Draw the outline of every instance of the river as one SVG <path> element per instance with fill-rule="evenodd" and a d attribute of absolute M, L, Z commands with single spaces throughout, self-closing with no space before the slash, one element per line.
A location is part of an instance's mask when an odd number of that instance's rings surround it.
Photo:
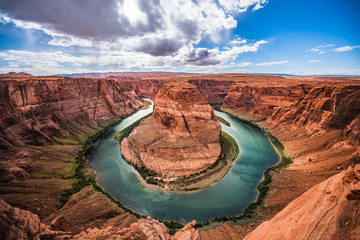
<path fill-rule="evenodd" d="M 185 223 L 194 219 L 200 222 L 208 221 L 214 217 L 240 215 L 245 208 L 256 199 L 258 192 L 256 188 L 260 181 L 265 170 L 278 162 L 279 157 L 270 142 L 260 129 L 242 122 L 223 112 L 215 111 L 215 114 L 223 118 L 230 123 L 232 127 L 228 127 L 221 123 L 222 130 L 231 135 L 238 142 L 240 152 L 231 169 L 221 181 L 203 190 L 191 192 L 174 192 L 164 191 L 156 187 L 143 184 L 138 173 L 122 158 L 118 141 L 114 139 L 114 135 L 134 122 L 152 112 L 153 104 L 148 109 L 142 110 L 125 119 L 121 123 L 110 129 L 96 139 L 92 147 L 87 151 L 86 156 L 92 169 L 98 173 L 98 184 L 106 191 L 133 211 L 143 215 L 148 215 L 163 220 L 172 220 Z"/>

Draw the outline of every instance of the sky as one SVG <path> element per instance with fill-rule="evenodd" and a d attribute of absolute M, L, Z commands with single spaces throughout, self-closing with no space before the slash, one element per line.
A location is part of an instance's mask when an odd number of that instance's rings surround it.
<path fill-rule="evenodd" d="M 38 0 L 34 1 L 22 0 L 0 0 L 0 73 L 23 71 L 35 75 L 47 75 L 91 72 L 160 71 L 207 73 L 273 73 L 303 75 L 360 75 L 360 0 L 181 0 Z"/>

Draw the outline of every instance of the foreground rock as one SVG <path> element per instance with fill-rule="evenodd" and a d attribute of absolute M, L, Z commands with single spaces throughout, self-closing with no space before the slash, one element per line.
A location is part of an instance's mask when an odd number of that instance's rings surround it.
<path fill-rule="evenodd" d="M 181 83 L 167 83 L 159 92 L 155 99 L 154 110 L 152 116 L 142 121 L 138 127 L 125 139 L 121 142 L 121 152 L 127 162 L 135 166 L 147 168 L 154 171 L 164 177 L 178 177 L 197 173 L 209 167 L 216 162 L 221 152 L 220 141 L 220 133 L 221 129 L 220 124 L 215 115 L 212 108 L 194 85 L 185 82 Z"/>
<path fill-rule="evenodd" d="M 0 239 L 40 239 L 40 220 L 38 216 L 33 214 L 29 211 L 22 210 L 18 208 L 14 208 L 3 201 L 5 200 L 0 199 Z"/>
<path fill-rule="evenodd" d="M 319 239 L 360 239 L 360 163 L 354 167 L 350 167 L 346 170 L 313 187 L 291 203 L 273 218 L 269 221 L 263 223 L 247 236 L 245 240 L 260 239 Z"/>
<path fill-rule="evenodd" d="M 124 228 L 128 227 L 137 220 L 134 216 L 126 212 L 108 198 L 102 194 L 89 187 L 87 187 L 70 197 L 69 201 L 59 210 L 55 212 L 47 218 L 45 219 L 45 223 L 51 225 L 53 230 L 70 230 L 74 233 L 79 233 L 89 228 L 95 228 L 93 227 L 104 228 L 110 226 L 120 228 Z"/>
<path fill-rule="evenodd" d="M 88 228 L 87 230 L 77 234 L 70 232 L 68 221 L 62 214 L 53 220 L 50 226 L 40 222 L 39 218 L 36 214 L 17 208 L 12 207 L 1 199 L 0 200 L 0 239 L 8 240 L 25 239 L 23 240 L 56 239 L 133 239 L 166 240 L 170 239 L 175 240 L 186 240 L 190 239 L 197 240 L 201 239 L 198 230 L 195 228 L 196 224 L 195 220 L 188 224 L 183 228 L 178 231 L 175 235 L 171 235 L 170 232 L 165 225 L 157 220 L 148 217 L 145 219 L 141 219 L 133 223 L 127 228 L 114 224 L 104 226 L 100 229 L 96 227 L 94 228 Z"/>
<path fill-rule="evenodd" d="M 87 229 L 87 231 L 74 236 L 73 239 L 127 239 L 160 240 L 200 240 L 201 238 L 199 232 L 195 227 L 196 221 L 191 222 L 172 236 L 169 232 L 165 225 L 157 220 L 147 217 L 146 219 L 142 219 L 133 224 L 128 228 L 121 229 L 114 227 L 109 227 L 100 229 L 96 228 L 91 229 Z"/>

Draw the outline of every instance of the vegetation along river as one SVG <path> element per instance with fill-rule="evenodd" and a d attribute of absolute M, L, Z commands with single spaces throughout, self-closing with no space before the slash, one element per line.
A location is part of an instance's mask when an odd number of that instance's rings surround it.
<path fill-rule="evenodd" d="M 240 152 L 231 169 L 221 181 L 203 190 L 188 192 L 176 192 L 166 191 L 141 182 L 141 178 L 134 168 L 122 158 L 118 141 L 114 139 L 115 134 L 153 111 L 153 104 L 148 109 L 142 110 L 125 119 L 121 123 L 110 129 L 96 139 L 92 147 L 87 152 L 86 157 L 89 161 L 90 165 L 98 174 L 98 184 L 115 198 L 134 211 L 140 214 L 147 215 L 163 220 L 172 220 L 185 223 L 194 219 L 200 222 L 208 221 L 214 217 L 240 215 L 245 208 L 256 199 L 258 192 L 256 187 L 261 180 L 264 170 L 277 163 L 280 158 L 265 135 L 258 128 L 240 121 L 223 112 L 214 111 L 216 114 L 230 123 L 232 127 L 228 127 L 221 123 L 222 130 L 231 135 L 238 143 Z"/>

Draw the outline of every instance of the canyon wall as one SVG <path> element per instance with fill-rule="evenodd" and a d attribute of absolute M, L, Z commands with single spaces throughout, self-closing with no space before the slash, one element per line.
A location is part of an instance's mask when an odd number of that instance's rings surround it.
<path fill-rule="evenodd" d="M 291 239 L 303 240 L 310 239 L 359 239 L 360 229 L 360 164 L 357 164 L 319 184 L 310 189 L 298 198 L 292 202 L 280 212 L 271 220 L 263 223 L 247 236 L 244 240 L 270 239 L 274 240 Z"/>
<path fill-rule="evenodd" d="M 347 86 L 315 87 L 305 96 L 301 99 L 289 109 L 281 108 L 277 108 L 270 117 L 272 121 L 283 124 L 288 124 L 299 125 L 305 128 L 309 135 L 316 133 L 320 133 L 329 129 L 335 129 L 344 130 L 344 136 L 353 144 L 359 144 L 359 138 L 360 138 L 358 129 L 360 113 L 360 86 L 352 85 Z"/>
<path fill-rule="evenodd" d="M 226 79 L 188 78 L 180 78 L 175 81 L 182 82 L 188 82 L 197 86 L 200 91 L 210 104 L 222 104 L 223 100 L 227 94 L 230 90 L 233 83 L 239 81 L 235 79 Z M 173 81 L 173 78 L 165 79 L 137 79 L 128 79 L 127 80 L 136 93 L 137 95 L 154 99 L 159 90 L 163 87 L 166 82 Z"/>
<path fill-rule="evenodd" d="M 159 92 L 156 97 L 154 103 L 154 110 L 152 116 L 142 121 L 138 127 L 125 139 L 121 142 L 121 152 L 127 162 L 139 167 L 143 166 L 158 173 L 161 177 L 178 177 L 188 175 L 199 172 L 209 167 L 217 161 L 221 151 L 220 142 L 220 135 L 221 127 L 212 109 L 195 85 L 190 84 L 185 82 L 177 83 L 168 82 Z"/>
<path fill-rule="evenodd" d="M 360 86 L 356 85 L 324 86 L 317 87 L 312 85 L 305 84 L 301 84 L 293 86 L 261 87 L 235 84 L 224 100 L 224 106 L 233 109 L 247 117 L 253 119 L 266 120 L 275 124 L 287 125 L 291 127 L 300 126 L 304 128 L 307 134 L 311 135 L 329 129 L 337 129 L 344 130 L 344 134 L 352 144 L 359 144 L 360 91 Z"/>
<path fill-rule="evenodd" d="M 158 92 L 167 81 L 168 80 L 152 79 L 128 79 L 127 81 L 130 85 L 133 90 L 135 91 L 138 96 L 154 99 L 156 95 Z"/>
<path fill-rule="evenodd" d="M 311 87 L 307 85 L 303 84 L 299 85 L 281 86 L 253 86 L 247 83 L 243 84 L 236 83 L 234 84 L 224 100 L 224 106 L 234 109 L 245 115 L 247 117 L 253 119 L 257 119 L 264 120 L 268 117 L 271 116 L 276 108 L 283 108 L 288 109 L 300 99 L 302 98 L 310 91 Z"/>
<path fill-rule="evenodd" d="M 69 121 L 90 121 L 100 125 L 110 120 L 125 116 L 137 109 L 143 104 L 142 100 L 136 95 L 127 82 L 118 80 L 96 79 L 74 78 L 63 78 L 56 77 L 52 78 L 37 78 L 14 80 L 8 80 L 4 79 L 0 81 L 0 148 L 6 148 L 15 145 L 44 145 L 53 143 L 53 136 L 66 137 L 69 133 L 60 126 Z"/>

